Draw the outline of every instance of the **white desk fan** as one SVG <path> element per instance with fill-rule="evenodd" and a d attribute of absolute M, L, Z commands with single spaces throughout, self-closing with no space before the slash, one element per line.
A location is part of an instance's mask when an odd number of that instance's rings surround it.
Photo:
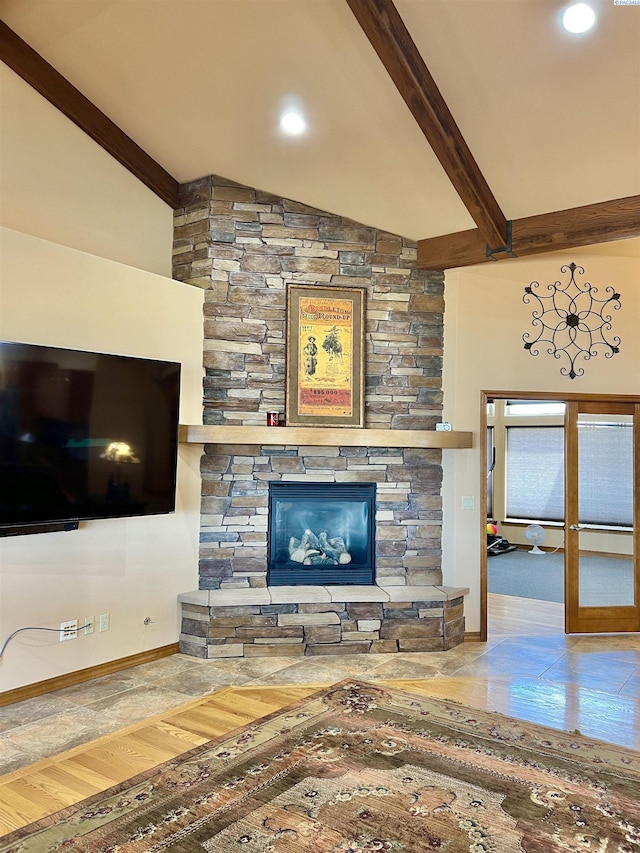
<path fill-rule="evenodd" d="M 542 555 L 545 553 L 539 546 L 543 543 L 546 537 L 546 531 L 542 526 L 535 524 L 531 524 L 526 528 L 525 533 L 526 538 L 533 546 L 528 552 L 529 554 Z"/>

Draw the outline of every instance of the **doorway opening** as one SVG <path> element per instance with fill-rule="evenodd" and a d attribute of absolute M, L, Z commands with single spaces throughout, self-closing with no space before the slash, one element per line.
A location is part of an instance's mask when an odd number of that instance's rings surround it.
<path fill-rule="evenodd" d="M 568 395 L 495 393 L 485 392 L 482 401 L 482 487 L 486 512 L 482 534 L 484 544 L 481 563 L 482 635 L 486 637 L 488 593 L 563 605 L 566 633 L 640 630 L 640 572 L 638 568 L 638 486 L 640 479 L 639 401 L 634 398 Z"/>

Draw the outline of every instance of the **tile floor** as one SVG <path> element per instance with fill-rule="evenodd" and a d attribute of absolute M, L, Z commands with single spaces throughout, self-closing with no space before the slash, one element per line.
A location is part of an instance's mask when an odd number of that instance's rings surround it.
<path fill-rule="evenodd" d="M 206 661 L 179 654 L 15 704 L 0 708 L 0 775 L 81 744 L 230 685 L 261 685 L 331 683 L 349 676 L 371 681 L 427 679 L 421 687 L 430 692 L 554 727 L 580 730 L 585 734 L 640 750 L 640 634 L 568 637 L 560 633 L 491 633 L 488 643 L 467 642 L 449 652 L 337 657 L 240 659 Z"/>

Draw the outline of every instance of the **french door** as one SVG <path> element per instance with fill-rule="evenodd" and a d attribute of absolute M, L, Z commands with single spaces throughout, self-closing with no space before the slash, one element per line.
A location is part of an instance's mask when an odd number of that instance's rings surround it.
<path fill-rule="evenodd" d="M 502 399 L 565 402 L 565 471 L 564 546 L 565 550 L 564 585 L 565 629 L 566 633 L 640 632 L 640 400 L 636 397 L 593 395 L 587 398 L 570 393 L 483 391 L 481 395 L 480 443 L 481 461 L 481 506 L 488 506 L 487 475 L 491 468 L 487 435 L 487 402 Z M 607 512 L 607 502 L 611 500 L 611 466 L 607 467 L 611 453 L 616 453 L 617 470 L 623 469 L 625 475 L 619 491 L 625 494 L 624 540 L 632 542 L 626 555 L 606 559 L 605 578 L 593 571 L 594 551 L 594 530 L 612 528 Z M 487 639 L 487 581 L 486 522 L 483 512 L 481 520 L 481 628 L 478 639 Z M 616 427 L 621 428 L 612 443 L 608 439 L 602 445 L 602 436 Z M 607 488 L 598 488 L 601 476 L 607 481 Z M 614 499 L 619 503 L 622 497 L 613 488 Z M 594 446 L 603 450 L 594 454 Z"/>
<path fill-rule="evenodd" d="M 573 399 L 566 403 L 565 430 L 565 629 L 567 633 L 595 633 L 640 631 L 640 473 L 640 403 Z M 618 504 L 627 513 L 625 524 L 632 526 L 631 553 L 621 558 L 606 560 L 596 572 L 595 563 L 599 558 L 589 551 L 589 536 L 595 526 L 608 524 L 612 504 Z M 616 471 L 620 472 L 617 483 L 611 479 Z"/>

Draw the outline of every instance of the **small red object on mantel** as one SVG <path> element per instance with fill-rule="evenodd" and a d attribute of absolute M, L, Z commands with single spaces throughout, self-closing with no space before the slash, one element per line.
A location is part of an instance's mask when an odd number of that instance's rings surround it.
<path fill-rule="evenodd" d="M 267 426 L 279 426 L 279 412 L 267 412 L 266 420 Z"/>

